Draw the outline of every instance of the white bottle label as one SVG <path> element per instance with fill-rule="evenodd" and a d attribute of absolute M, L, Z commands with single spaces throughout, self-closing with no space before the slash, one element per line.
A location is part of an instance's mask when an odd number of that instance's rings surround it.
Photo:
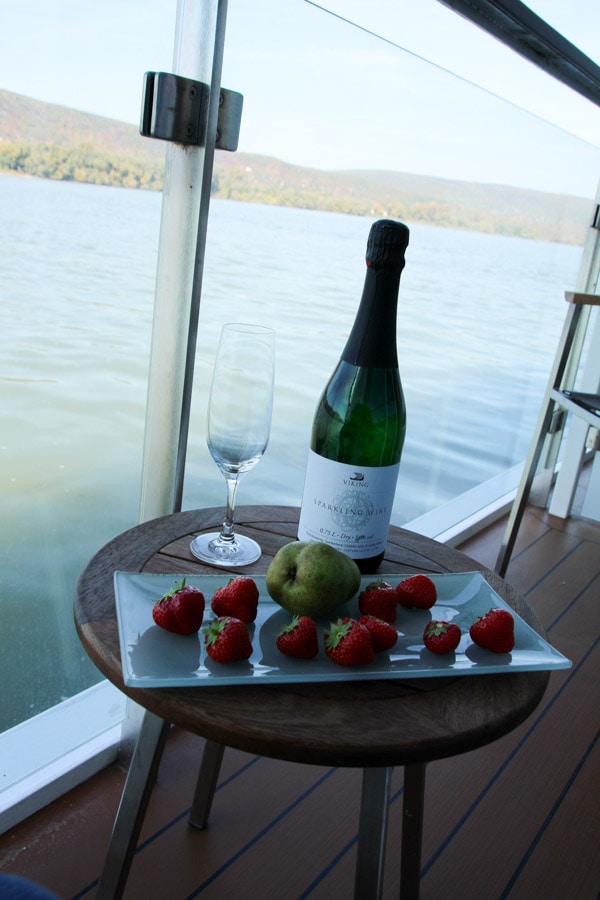
<path fill-rule="evenodd" d="M 299 540 L 311 540 L 324 542 L 356 559 L 376 556 L 385 550 L 399 468 L 399 464 L 385 467 L 354 466 L 329 460 L 310 450 L 307 466 L 298 533 Z"/>

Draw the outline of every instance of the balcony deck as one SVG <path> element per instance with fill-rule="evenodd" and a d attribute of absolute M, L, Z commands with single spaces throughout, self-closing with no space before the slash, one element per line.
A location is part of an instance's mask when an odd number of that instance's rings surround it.
<path fill-rule="evenodd" d="M 596 900 L 600 893 L 599 729 L 600 523 L 587 519 L 558 520 L 540 509 L 527 510 L 507 577 L 535 609 L 553 644 L 573 661 L 572 669 L 553 673 L 543 703 L 519 729 L 486 748 L 428 766 L 421 896 L 424 900 L 479 900 L 483 898 Z M 187 823 L 203 740 L 175 729 L 169 739 L 126 890 L 125 900 L 178 900 L 191 897 L 222 898 L 249 896 L 269 900 L 309 897 L 314 900 L 345 900 L 352 897 L 361 772 L 290 764 L 227 750 L 208 829 L 196 832 Z M 64 898 L 93 898 L 125 773 L 116 763 L 0 837 L 0 870 L 30 878 Z M 384 899 L 398 897 L 402 769 L 395 771 L 389 831 Z M 500 521 L 467 541 L 460 549 L 493 568 L 504 524 Z"/>

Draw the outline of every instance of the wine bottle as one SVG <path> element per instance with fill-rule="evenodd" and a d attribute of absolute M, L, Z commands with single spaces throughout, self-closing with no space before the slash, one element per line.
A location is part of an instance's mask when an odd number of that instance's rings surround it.
<path fill-rule="evenodd" d="M 315 540 L 330 544 L 355 560 L 362 572 L 374 572 L 384 556 L 406 427 L 406 410 L 398 368 L 396 337 L 396 317 L 399 285 L 410 230 L 399 221 L 381 220 L 372 224 L 367 245 L 364 289 L 355 321 L 339 362 L 324 390 L 314 415 L 298 532 L 298 540 Z"/>

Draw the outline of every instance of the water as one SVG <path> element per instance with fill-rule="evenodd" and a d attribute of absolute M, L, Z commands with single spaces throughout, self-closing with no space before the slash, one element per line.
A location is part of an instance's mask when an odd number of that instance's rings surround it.
<path fill-rule="evenodd" d="M 137 521 L 143 430 L 161 197 L 157 194 L 0 175 L 2 222 L 0 226 L 0 460 L 1 668 L 0 729 L 12 726 L 99 679 L 80 646 L 72 625 L 72 599 L 78 573 L 101 544 Z M 403 524 L 514 464 L 526 453 L 564 315 L 563 291 L 574 287 L 581 254 L 577 247 L 414 225 L 401 284 L 398 323 L 398 350 L 408 413 L 408 425 L 393 520 Z M 365 244 L 370 222 L 359 217 L 220 201 L 212 203 L 183 507 L 224 506 L 225 486 L 205 444 L 206 395 L 219 331 L 225 321 L 252 321 L 273 326 L 277 332 L 276 387 L 271 438 L 265 457 L 240 483 L 238 503 L 300 503 L 311 423 L 316 401 L 343 348 L 362 291 Z"/>

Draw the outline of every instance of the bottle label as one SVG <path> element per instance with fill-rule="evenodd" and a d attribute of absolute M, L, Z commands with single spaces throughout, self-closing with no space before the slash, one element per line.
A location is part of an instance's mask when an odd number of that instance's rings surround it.
<path fill-rule="evenodd" d="M 326 543 L 355 559 L 364 559 L 378 555 L 385 550 L 400 463 L 385 467 L 354 466 L 327 459 L 310 450 L 307 467 L 298 533 L 299 540 L 312 540 Z"/>

